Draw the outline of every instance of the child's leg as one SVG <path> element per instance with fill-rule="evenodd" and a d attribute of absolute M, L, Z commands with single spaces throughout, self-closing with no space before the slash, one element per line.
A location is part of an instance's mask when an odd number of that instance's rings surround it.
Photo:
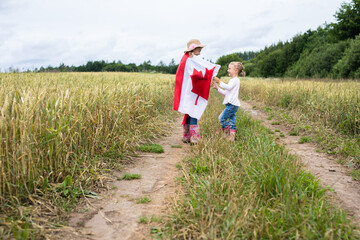
<path fill-rule="evenodd" d="M 235 140 L 236 130 L 236 113 L 238 109 L 238 107 L 232 105 L 231 107 L 229 121 L 229 138 L 232 142 L 233 141 Z"/>
<path fill-rule="evenodd" d="M 197 121 L 199 121 L 195 118 L 193 118 L 189 116 L 189 125 L 197 125 Z"/>
<path fill-rule="evenodd" d="M 227 122 L 227 118 L 228 120 L 230 115 L 229 108 L 228 106 L 231 104 L 226 104 L 226 106 L 222 113 L 220 114 L 218 120 L 219 118 L 219 122 L 221 126 L 221 128 L 225 129 L 227 128 L 229 123 Z"/>
<path fill-rule="evenodd" d="M 190 138 L 190 143 L 195 144 L 199 140 L 200 136 L 200 126 L 196 123 L 199 121 L 195 118 L 193 118 L 188 115 L 187 121 L 185 122 L 189 124 Z"/>
<path fill-rule="evenodd" d="M 226 128 L 224 127 L 226 122 L 224 118 L 223 117 L 225 110 L 225 108 L 222 113 L 219 115 L 218 119 L 221 126 L 221 128 Z"/>
<path fill-rule="evenodd" d="M 196 144 L 200 138 L 200 126 L 198 125 L 190 125 L 190 143 L 192 144 Z"/>
<path fill-rule="evenodd" d="M 231 107 L 229 107 L 229 128 L 231 129 L 236 130 L 236 113 L 238 109 L 238 106 L 231 105 Z"/>
<path fill-rule="evenodd" d="M 183 125 L 183 137 L 182 141 L 185 143 L 189 143 L 190 141 L 190 121 L 191 117 L 187 114 L 185 114 L 185 123 Z"/>
<path fill-rule="evenodd" d="M 184 124 L 183 127 L 183 136 L 182 140 L 185 144 L 186 143 L 190 142 L 190 136 L 191 138 L 190 131 L 190 125 L 188 124 Z"/>

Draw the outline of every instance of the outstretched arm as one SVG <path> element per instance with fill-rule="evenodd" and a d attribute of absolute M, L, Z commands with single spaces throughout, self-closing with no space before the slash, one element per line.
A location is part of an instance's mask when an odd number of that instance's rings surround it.
<path fill-rule="evenodd" d="M 220 82 L 219 85 L 220 87 L 226 90 L 230 90 L 236 86 L 236 83 L 233 81 L 231 81 L 227 84 L 223 82 Z"/>
<path fill-rule="evenodd" d="M 213 83 L 213 88 L 217 90 L 218 92 L 219 93 L 223 95 L 225 95 L 225 91 L 223 89 L 219 88 L 218 84 L 217 84 L 215 80 Z"/>

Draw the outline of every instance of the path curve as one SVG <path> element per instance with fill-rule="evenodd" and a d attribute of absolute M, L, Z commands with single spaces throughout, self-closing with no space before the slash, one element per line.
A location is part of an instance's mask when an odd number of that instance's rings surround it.
<path fill-rule="evenodd" d="M 271 125 L 272 120 L 267 120 L 268 116 L 266 113 L 260 110 L 254 110 L 252 102 L 245 102 L 241 101 L 241 108 L 246 112 L 251 114 L 253 118 L 263 121 L 263 125 L 272 130 L 279 129 L 286 135 L 278 140 L 284 144 L 285 144 L 290 153 L 297 155 L 312 174 L 319 179 L 322 186 L 326 188 L 329 187 L 335 191 L 333 193 L 329 191 L 329 193 L 343 209 L 348 210 L 348 216 L 352 217 L 355 224 L 360 228 L 360 184 L 356 181 L 346 174 L 348 170 L 342 165 L 336 162 L 336 159 L 324 153 L 317 152 L 315 144 L 311 143 L 298 144 L 300 136 L 289 136 L 290 129 L 283 125 Z"/>

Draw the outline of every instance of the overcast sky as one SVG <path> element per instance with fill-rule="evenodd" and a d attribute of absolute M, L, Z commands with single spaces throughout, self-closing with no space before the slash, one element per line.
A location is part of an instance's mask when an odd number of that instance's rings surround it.
<path fill-rule="evenodd" d="M 88 61 L 103 60 L 111 62 L 119 60 L 126 64 L 131 63 L 139 64 L 149 59 L 153 65 L 157 65 L 161 60 L 167 65 L 173 58 L 178 64 L 185 50 L 187 41 L 193 38 L 198 38 L 202 43 L 207 45 L 202 51 L 201 56 L 215 62 L 220 56 L 234 52 L 255 51 L 280 41 L 291 40 L 296 34 L 303 33 L 310 29 L 314 30 L 326 23 L 336 22 L 334 15 L 343 2 L 351 2 L 351 0 L 212 0 L 181 0 L 175 1 L 165 0 L 14 0 L 0 0 L 0 71 L 5 71 L 11 67 L 23 70 L 50 66 L 57 66 L 61 63 L 78 66 L 84 64 Z"/>

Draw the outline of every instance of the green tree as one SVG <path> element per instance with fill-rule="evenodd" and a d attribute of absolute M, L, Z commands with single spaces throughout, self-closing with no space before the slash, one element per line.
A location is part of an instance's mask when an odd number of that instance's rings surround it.
<path fill-rule="evenodd" d="M 344 40 L 349 38 L 353 38 L 359 34 L 360 32 L 360 0 L 353 0 L 352 2 L 348 3 L 343 3 L 341 4 L 341 8 L 337 11 L 335 15 L 334 15 L 338 22 L 334 24 L 332 24 L 333 29 L 333 33 L 341 40 Z"/>
<path fill-rule="evenodd" d="M 141 72 L 146 72 L 151 71 L 152 65 L 151 67 L 151 62 L 149 59 L 148 61 L 144 61 L 143 63 L 138 66 L 139 70 L 143 71 Z"/>
<path fill-rule="evenodd" d="M 246 52 L 241 52 L 237 53 L 240 58 L 244 60 L 242 61 L 248 61 L 256 57 L 256 56 L 258 52 L 248 51 L 244 51 Z"/>
<path fill-rule="evenodd" d="M 126 64 L 126 68 L 127 72 L 138 72 L 138 69 L 136 64 L 134 63 L 129 63 L 127 66 Z"/>
<path fill-rule="evenodd" d="M 301 55 L 301 57 L 287 73 L 288 76 L 297 77 L 307 78 L 314 77 L 322 77 L 320 78 L 330 77 L 332 68 L 337 64 L 339 60 L 343 57 L 345 49 L 349 46 L 347 41 L 342 41 L 337 43 L 328 43 L 324 45 L 317 47 L 312 50 L 308 49 Z"/>
<path fill-rule="evenodd" d="M 264 58 L 261 62 L 260 67 L 260 72 L 262 76 L 267 77 L 271 76 L 273 77 L 277 77 L 282 76 L 286 69 L 286 64 L 283 52 L 281 48 L 279 48 L 266 55 Z"/>
<path fill-rule="evenodd" d="M 165 73 L 167 68 L 166 64 L 161 60 L 157 65 L 156 68 L 158 72 L 160 72 Z"/>
<path fill-rule="evenodd" d="M 103 67 L 107 66 L 106 65 L 105 61 L 103 60 L 101 61 L 97 61 L 91 62 L 93 61 L 88 61 L 85 67 L 86 71 L 91 72 L 99 72 L 103 70 Z"/>
<path fill-rule="evenodd" d="M 238 61 L 242 62 L 243 61 L 239 56 L 238 54 L 234 53 L 233 54 L 225 55 L 220 57 L 216 62 L 216 64 L 221 65 L 221 67 L 218 74 L 219 77 L 226 76 L 227 76 L 227 74 L 228 64 L 233 61 Z"/>
<path fill-rule="evenodd" d="M 168 73 L 173 74 L 175 74 L 177 70 L 178 66 L 175 62 L 175 61 L 173 58 L 169 64 L 168 69 Z"/>
<path fill-rule="evenodd" d="M 356 38 L 350 41 L 350 45 L 345 51 L 344 55 L 341 60 L 339 60 L 332 70 L 332 77 L 339 78 L 360 78 L 360 36 L 359 34 Z"/>

